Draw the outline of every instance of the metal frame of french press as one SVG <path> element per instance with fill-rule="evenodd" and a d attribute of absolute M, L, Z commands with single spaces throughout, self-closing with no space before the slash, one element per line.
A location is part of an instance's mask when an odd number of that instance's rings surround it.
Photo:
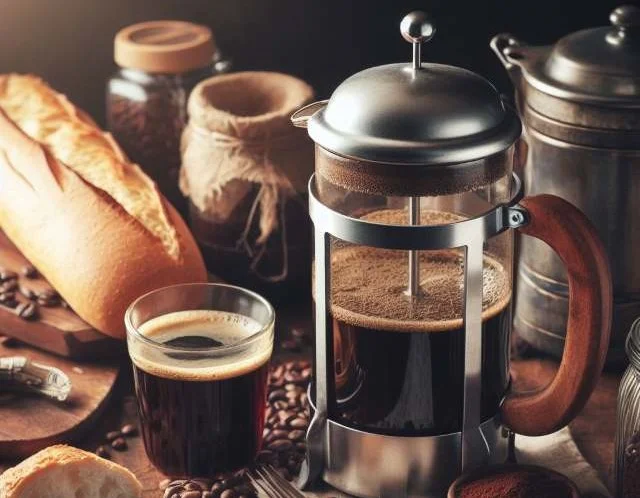
<path fill-rule="evenodd" d="M 339 488 L 360 496 L 401 496 L 432 491 L 435 496 L 462 471 L 490 461 L 503 461 L 506 456 L 506 439 L 497 417 L 481 422 L 481 398 L 483 259 L 485 242 L 510 228 L 518 228 L 527 222 L 527 212 L 516 204 L 523 197 L 520 179 L 513 173 L 511 200 L 479 216 L 448 225 L 384 225 L 350 217 L 329 208 L 318 199 L 314 174 L 309 182 L 309 210 L 314 226 L 315 248 L 315 353 L 314 396 L 310 396 L 314 413 L 307 435 L 308 453 L 299 485 L 304 486 L 324 472 L 324 480 Z M 464 317 L 465 343 L 463 424 L 461 432 L 439 436 L 405 437 L 380 435 L 356 430 L 329 419 L 327 415 L 331 352 L 330 347 L 328 322 L 330 315 L 330 236 L 350 243 L 384 249 L 412 251 L 463 248 L 465 256 L 464 272 Z M 452 467 L 443 472 L 442 458 L 453 460 Z M 374 469 L 375 457 L 370 452 L 378 452 L 383 463 Z M 402 475 L 401 468 L 413 473 L 413 483 L 408 475 Z M 367 453 L 366 461 L 355 454 Z M 367 483 L 362 482 L 365 468 Z"/>

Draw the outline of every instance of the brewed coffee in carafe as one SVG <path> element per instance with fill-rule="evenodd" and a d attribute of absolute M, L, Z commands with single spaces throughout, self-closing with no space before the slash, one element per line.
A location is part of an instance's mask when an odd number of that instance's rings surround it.
<path fill-rule="evenodd" d="M 393 435 L 431 436 L 461 431 L 463 417 L 465 348 L 464 321 L 464 248 L 419 251 L 415 256 L 417 283 L 412 295 L 409 285 L 411 269 L 410 252 L 350 244 L 333 237 L 330 252 L 330 326 L 333 345 L 333 379 L 335 395 L 329 397 L 329 416 L 345 425 L 370 432 Z M 465 191 L 461 179 L 457 185 L 436 190 L 438 194 L 412 199 L 419 207 L 418 215 L 411 219 L 411 202 L 407 197 L 348 192 L 318 174 L 320 194 L 344 213 L 368 222 L 392 226 L 413 224 L 428 225 L 445 225 L 463 221 L 486 210 L 493 204 L 508 198 L 510 174 L 507 161 L 500 162 L 495 156 L 490 165 L 502 164 L 503 168 L 493 183 L 482 185 L 471 184 Z M 508 347 L 511 316 L 511 235 L 505 232 L 486 243 L 483 260 L 481 419 L 487 420 L 496 414 L 509 383 Z"/>

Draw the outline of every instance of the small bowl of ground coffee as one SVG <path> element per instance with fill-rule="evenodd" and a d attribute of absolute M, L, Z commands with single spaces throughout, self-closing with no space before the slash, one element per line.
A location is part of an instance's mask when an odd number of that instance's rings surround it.
<path fill-rule="evenodd" d="M 510 464 L 505 464 L 476 469 L 459 477 L 449 488 L 447 498 L 579 498 L 580 495 L 574 483 L 565 476 L 557 472 L 541 467 L 528 465 Z"/>

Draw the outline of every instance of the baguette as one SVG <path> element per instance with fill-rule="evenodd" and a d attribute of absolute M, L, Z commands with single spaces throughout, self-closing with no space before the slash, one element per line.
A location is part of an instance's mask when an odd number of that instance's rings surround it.
<path fill-rule="evenodd" d="M 44 449 L 0 475 L 0 498 L 70 498 L 74 497 L 91 498 L 139 498 L 142 494 L 142 486 L 130 471 L 121 466 L 98 457 L 93 454 L 66 445 L 56 445 Z"/>
<path fill-rule="evenodd" d="M 114 337 L 123 338 L 125 334 L 123 316 L 128 305 L 139 296 L 156 288 L 178 283 L 206 281 L 206 270 L 197 245 L 181 217 L 159 192 L 151 179 L 135 164 L 131 163 L 109 134 L 103 132 L 83 113 L 35 76 L 3 75 L 0 79 L 0 226 L 11 240 L 81 317 L 96 329 Z"/>

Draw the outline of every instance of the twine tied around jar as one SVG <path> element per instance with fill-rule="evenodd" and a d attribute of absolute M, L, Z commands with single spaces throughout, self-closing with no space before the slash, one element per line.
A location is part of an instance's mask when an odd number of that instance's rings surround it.
<path fill-rule="evenodd" d="M 299 79 L 283 74 L 267 72 L 243 72 L 213 77 L 198 84 L 190 96 L 188 105 L 189 121 L 182 135 L 182 165 L 180 173 L 180 188 L 198 210 L 203 218 L 222 224 L 229 220 L 234 210 L 257 185 L 258 191 L 254 198 L 241 234 L 236 243 L 236 249 L 243 249 L 251 260 L 250 269 L 263 280 L 277 282 L 286 279 L 288 272 L 288 262 L 285 207 L 286 201 L 297 196 L 306 189 L 306 183 L 313 169 L 313 147 L 303 131 L 292 127 L 289 120 L 291 113 L 314 98 L 311 87 Z M 282 255 L 282 270 L 275 275 L 262 275 L 258 269 L 270 238 L 279 227 Z M 249 240 L 251 230 L 257 220 L 258 234 L 254 241 Z"/>

